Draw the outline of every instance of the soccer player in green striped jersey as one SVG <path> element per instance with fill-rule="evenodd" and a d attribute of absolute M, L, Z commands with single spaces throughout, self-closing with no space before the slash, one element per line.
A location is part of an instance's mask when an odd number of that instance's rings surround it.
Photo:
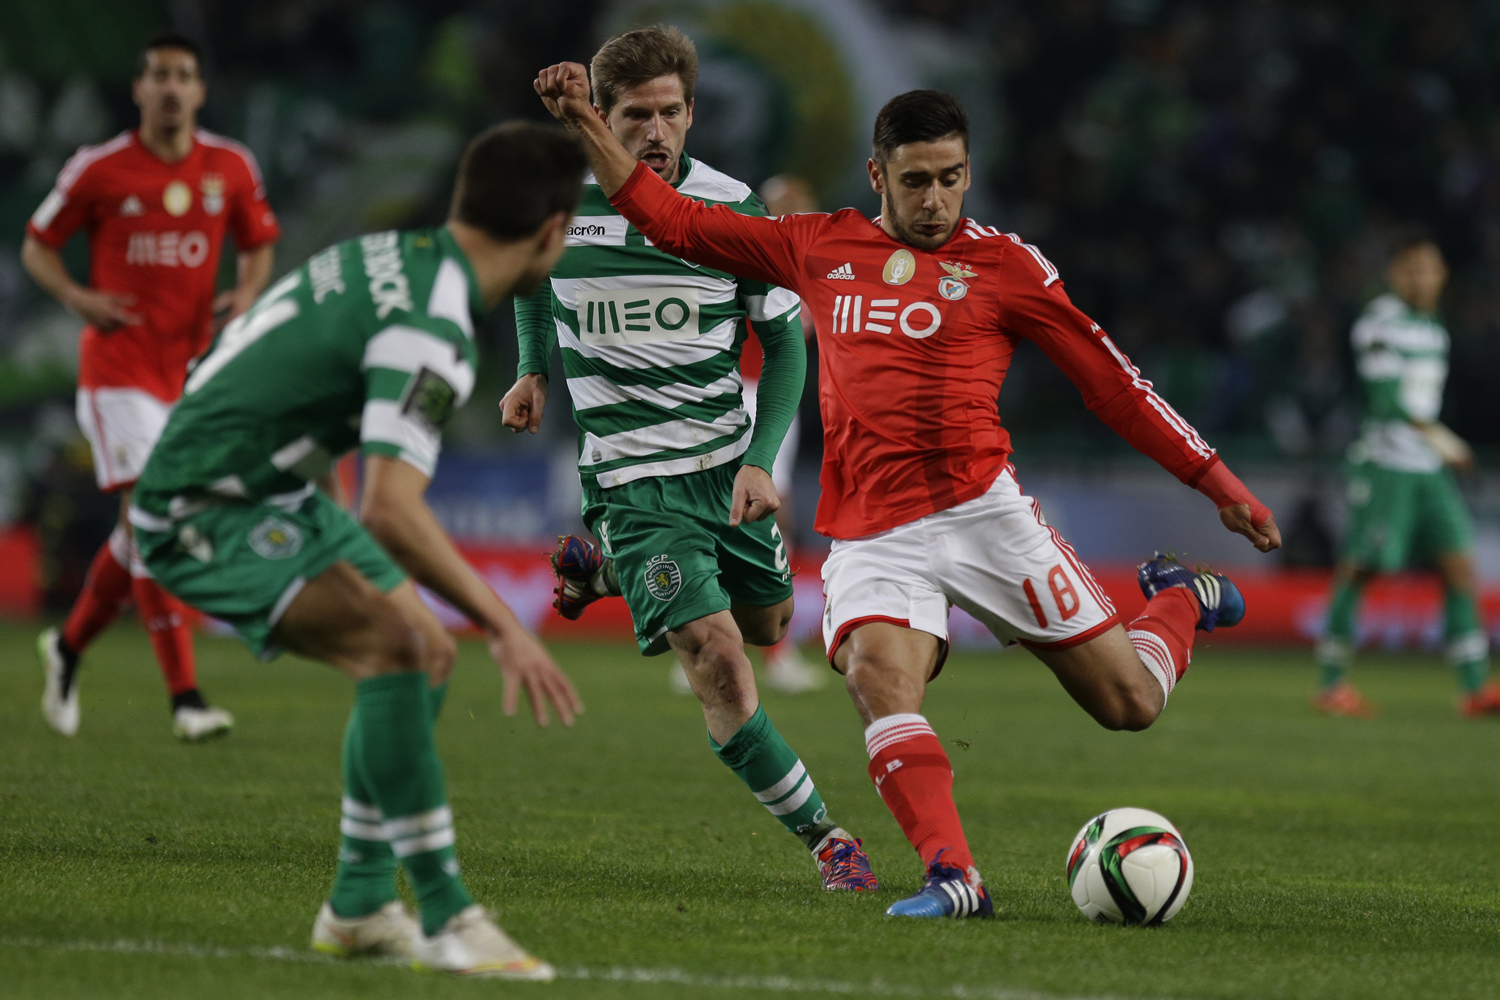
<path fill-rule="evenodd" d="M 520 686 L 527 690 L 538 725 L 546 725 L 549 701 L 566 724 L 581 707 L 571 683 L 500 598 L 465 563 L 422 498 L 439 456 L 442 425 L 472 391 L 475 373 L 474 321 L 515 289 L 536 288 L 562 253 L 565 229 L 578 197 L 585 161 L 573 139 L 534 125 L 511 125 L 484 132 L 464 153 L 449 221 L 436 229 L 372 234 L 325 249 L 272 286 L 244 315 L 229 323 L 194 369 L 137 483 L 130 515 L 145 564 L 170 593 L 229 624 L 264 659 L 286 650 L 331 664 L 357 683 L 343 748 L 342 840 L 335 884 L 314 925 L 313 947 L 336 955 L 390 955 L 456 974 L 532 980 L 553 978 L 553 969 L 516 946 L 469 895 L 459 874 L 454 828 L 432 732 L 457 650 L 407 575 L 439 594 L 481 628 L 504 676 L 506 712 L 514 713 Z M 359 523 L 314 485 L 328 475 L 333 457 L 359 446 L 365 459 Z M 411 879 L 419 904 L 420 926 L 398 900 L 395 877 L 398 861 Z"/>
<path fill-rule="evenodd" d="M 573 536 L 562 539 L 558 554 L 559 610 L 573 618 L 596 596 L 622 594 L 630 608 L 640 649 L 648 656 L 674 649 L 703 708 L 711 746 L 765 807 L 812 852 L 825 888 L 860 891 L 877 888 L 859 842 L 835 824 L 804 765 L 771 723 L 761 705 L 744 642 L 771 647 L 785 635 L 792 613 L 791 571 L 773 515 L 779 504 L 769 471 L 800 400 L 806 363 L 798 297 L 780 288 L 691 264 L 656 250 L 613 209 L 598 186 L 588 183 L 549 288 L 515 302 L 521 357 L 517 382 L 502 402 L 507 426 L 536 432 L 542 418 L 551 350 L 559 341 L 580 437 L 579 469 L 584 489 L 584 519 L 601 546 Z M 592 61 L 594 104 L 611 129 L 634 154 L 685 195 L 762 216 L 765 207 L 747 186 L 683 154 L 698 63 L 692 42 L 676 28 L 654 27 L 608 40 Z M 738 363 L 748 318 L 755 325 L 765 356 L 754 423 L 745 411 Z"/>
<path fill-rule="evenodd" d="M 1447 657 L 1463 689 L 1460 710 L 1465 715 L 1500 714 L 1500 688 L 1489 683 L 1489 646 L 1478 608 L 1472 526 L 1450 469 L 1473 466 L 1470 447 L 1438 421 L 1448 369 L 1449 336 L 1436 313 L 1448 273 L 1440 248 L 1429 239 L 1414 236 L 1397 248 L 1386 273 L 1391 290 L 1370 302 L 1351 333 L 1357 369 L 1366 397 L 1363 431 L 1349 452 L 1349 525 L 1330 600 L 1326 635 L 1316 650 L 1322 679 L 1313 704 L 1320 712 L 1349 716 L 1371 715 L 1375 709 L 1345 677 L 1353 656 L 1355 615 L 1364 586 L 1378 573 L 1395 572 L 1418 560 L 1437 568 L 1445 587 L 1444 631 Z"/>

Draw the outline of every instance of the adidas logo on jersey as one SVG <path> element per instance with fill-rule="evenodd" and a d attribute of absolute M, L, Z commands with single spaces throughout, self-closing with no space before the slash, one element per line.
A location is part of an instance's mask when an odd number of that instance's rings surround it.
<path fill-rule="evenodd" d="M 836 280 L 855 280 L 855 276 L 851 263 L 845 263 L 827 274 L 825 278 Z"/>
<path fill-rule="evenodd" d="M 136 195 L 132 194 L 127 197 L 122 203 L 120 209 L 120 215 L 128 217 L 140 216 L 144 214 L 144 208 L 142 203 Z"/>

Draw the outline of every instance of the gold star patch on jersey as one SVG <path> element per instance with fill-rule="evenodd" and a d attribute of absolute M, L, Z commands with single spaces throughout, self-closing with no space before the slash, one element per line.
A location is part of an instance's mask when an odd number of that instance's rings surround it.
<path fill-rule="evenodd" d="M 941 261 L 941 267 L 948 273 L 943 277 L 939 279 L 938 288 L 941 295 L 946 299 L 953 301 L 961 300 L 969 290 L 969 286 L 963 279 L 977 276 L 974 272 L 961 263 Z"/>
<path fill-rule="evenodd" d="M 188 185 L 180 180 L 172 180 L 163 191 L 163 206 L 170 215 L 177 217 L 185 215 L 192 206 L 192 192 Z"/>

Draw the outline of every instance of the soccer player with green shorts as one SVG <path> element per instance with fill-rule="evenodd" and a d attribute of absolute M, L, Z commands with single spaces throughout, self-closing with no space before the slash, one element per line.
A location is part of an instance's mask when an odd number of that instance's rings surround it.
<path fill-rule="evenodd" d="M 1436 314 L 1448 273 L 1440 248 L 1428 238 L 1410 238 L 1398 247 L 1386 271 L 1391 290 L 1370 302 L 1351 333 L 1357 367 L 1367 400 L 1362 436 L 1350 449 L 1348 482 L 1349 524 L 1343 553 L 1333 581 L 1326 635 L 1316 649 L 1322 679 L 1313 707 L 1329 715 L 1372 716 L 1376 708 L 1345 678 L 1355 649 L 1354 624 L 1363 587 L 1377 574 L 1395 572 L 1413 563 L 1430 564 L 1440 573 L 1445 589 L 1444 632 L 1447 657 L 1464 691 L 1458 708 L 1463 715 L 1500 714 L 1500 688 L 1489 682 L 1488 641 L 1478 606 L 1472 529 L 1451 470 L 1473 467 L 1470 447 L 1438 421 L 1448 369 L 1449 336 Z"/>
<path fill-rule="evenodd" d="M 506 426 L 536 432 L 542 418 L 552 346 L 559 341 L 580 437 L 579 468 L 584 490 L 583 518 L 600 545 L 574 535 L 563 538 L 553 562 L 559 574 L 558 610 L 573 619 L 598 596 L 623 595 L 630 609 L 640 650 L 648 656 L 674 649 L 701 704 L 712 749 L 772 814 L 812 852 L 825 889 L 862 891 L 878 888 L 860 843 L 831 819 L 810 775 L 761 707 L 745 643 L 771 647 L 784 637 L 792 614 L 792 582 L 786 550 L 772 516 L 779 504 L 769 471 L 799 403 L 807 363 L 797 297 L 783 289 L 688 263 L 654 249 L 611 205 L 597 185 L 588 184 L 549 289 L 515 301 L 521 357 L 518 380 L 502 402 Z M 594 104 L 631 152 L 686 196 L 764 216 L 764 206 L 747 186 L 683 154 L 698 70 L 693 42 L 675 28 L 655 27 L 626 33 L 604 43 L 592 62 Z M 748 320 L 754 324 L 765 353 L 755 422 L 745 411 L 738 362 Z"/>
<path fill-rule="evenodd" d="M 137 484 L 130 516 L 144 561 L 161 585 L 183 601 L 231 624 L 253 651 L 267 660 L 284 650 L 333 665 L 356 682 L 356 699 L 344 739 L 341 841 L 336 881 L 314 924 L 313 946 L 324 952 L 408 958 L 422 967 L 459 974 L 533 980 L 552 979 L 553 968 L 516 946 L 472 898 L 459 875 L 454 828 L 432 732 L 457 652 L 452 640 L 419 597 L 410 576 L 442 597 L 480 627 L 505 680 L 505 711 L 512 714 L 525 687 L 538 725 L 547 725 L 549 702 L 567 725 L 582 707 L 570 682 L 499 597 L 465 563 L 424 501 L 447 417 L 470 396 L 475 376 L 474 321 L 513 291 L 535 289 L 557 261 L 580 190 L 585 161 L 575 142 L 559 132 L 529 124 L 493 127 L 472 142 L 461 161 L 449 221 L 436 229 L 372 234 L 325 249 L 272 286 L 243 316 L 228 324 L 194 370 Z M 358 446 L 365 457 L 359 522 L 320 490 L 336 456 Z M 397 864 L 405 869 L 419 902 L 420 925 L 396 896 Z"/>

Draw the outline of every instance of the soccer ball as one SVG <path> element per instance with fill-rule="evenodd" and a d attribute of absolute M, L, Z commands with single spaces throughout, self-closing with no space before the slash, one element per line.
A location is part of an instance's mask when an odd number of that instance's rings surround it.
<path fill-rule="evenodd" d="M 1176 915 L 1191 891 L 1194 873 L 1193 860 L 1178 830 L 1162 815 L 1136 807 L 1109 810 L 1091 819 L 1076 836 L 1067 855 L 1066 872 L 1073 900 L 1084 915 L 1097 923 L 1158 925 Z"/>

